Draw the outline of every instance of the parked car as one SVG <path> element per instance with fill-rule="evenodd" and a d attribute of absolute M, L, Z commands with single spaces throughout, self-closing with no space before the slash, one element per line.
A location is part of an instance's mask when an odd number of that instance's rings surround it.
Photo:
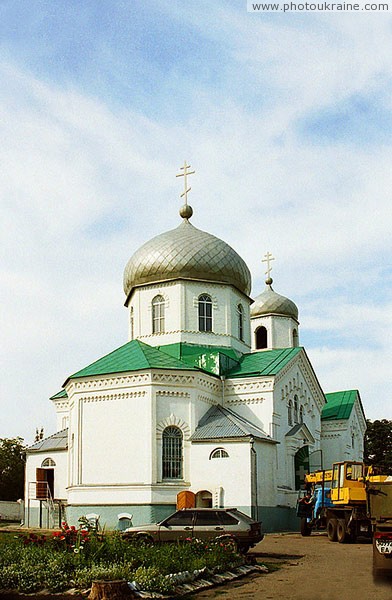
<path fill-rule="evenodd" d="M 245 553 L 264 538 L 261 522 L 257 522 L 237 509 L 196 508 L 179 510 L 159 523 L 138 526 L 127 528 L 123 534 L 124 539 L 136 540 L 146 543 L 170 542 L 195 538 L 203 540 L 218 539 L 234 543 L 239 551 Z"/>

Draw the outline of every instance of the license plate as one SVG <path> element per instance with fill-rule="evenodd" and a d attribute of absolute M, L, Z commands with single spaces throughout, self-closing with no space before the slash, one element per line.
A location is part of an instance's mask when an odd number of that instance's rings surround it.
<path fill-rule="evenodd" d="M 380 540 L 376 540 L 376 547 L 378 551 L 382 554 L 392 554 L 392 540 L 384 540 L 386 541 Z"/>

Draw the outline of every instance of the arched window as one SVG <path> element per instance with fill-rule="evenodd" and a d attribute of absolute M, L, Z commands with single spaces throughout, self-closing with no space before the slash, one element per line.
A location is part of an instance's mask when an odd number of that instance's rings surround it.
<path fill-rule="evenodd" d="M 209 458 L 211 459 L 220 458 L 225 458 L 229 457 L 229 456 L 226 450 L 222 448 L 215 448 L 211 453 Z"/>
<path fill-rule="evenodd" d="M 241 304 L 240 303 L 237 307 L 238 323 L 238 337 L 242 342 L 244 339 L 244 313 L 243 308 Z"/>
<path fill-rule="evenodd" d="M 288 402 L 288 425 L 291 426 L 293 425 L 293 419 L 292 406 L 292 402 L 290 399 Z"/>
<path fill-rule="evenodd" d="M 41 467 L 43 468 L 48 467 L 52 467 L 56 466 L 56 464 L 54 460 L 50 458 L 47 458 L 42 462 Z"/>
<path fill-rule="evenodd" d="M 298 347 L 299 340 L 298 339 L 298 332 L 295 328 L 293 331 L 293 345 L 294 347 Z"/>
<path fill-rule="evenodd" d="M 256 349 L 263 349 L 267 348 L 267 329 L 263 326 L 262 326 L 257 329 L 255 333 L 256 337 Z"/>
<path fill-rule="evenodd" d="M 212 301 L 210 295 L 204 294 L 199 297 L 198 302 L 199 331 L 208 332 L 212 331 Z"/>
<path fill-rule="evenodd" d="M 162 475 L 163 479 L 183 479 L 183 436 L 181 430 L 174 426 L 169 426 L 164 429 L 162 436 L 163 443 L 162 454 Z"/>
<path fill-rule="evenodd" d="M 294 399 L 294 422 L 297 423 L 298 423 L 298 398 L 295 394 Z"/>
<path fill-rule="evenodd" d="M 158 295 L 153 298 L 152 303 L 152 333 L 163 333 L 165 329 L 165 301 L 162 295 Z"/>
<path fill-rule="evenodd" d="M 304 410 L 303 406 L 300 406 L 300 414 L 299 412 L 300 420 L 301 425 L 304 421 Z"/>

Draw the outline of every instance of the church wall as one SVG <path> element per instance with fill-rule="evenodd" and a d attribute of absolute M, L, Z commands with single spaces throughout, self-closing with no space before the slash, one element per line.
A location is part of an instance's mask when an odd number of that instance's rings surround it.
<path fill-rule="evenodd" d="M 294 328 L 298 333 L 298 323 L 294 319 L 287 317 L 274 317 L 271 324 L 272 330 L 272 342 L 274 348 L 281 348 L 292 347 L 294 346 L 293 333 Z"/>
<path fill-rule="evenodd" d="M 60 399 L 56 399 L 52 401 L 55 407 L 56 413 L 56 418 L 57 426 L 56 431 L 60 431 L 68 427 L 69 423 L 69 405 L 68 398 L 62 398 Z"/>
<path fill-rule="evenodd" d="M 348 460 L 363 461 L 363 434 L 356 422 L 355 417 L 351 416 L 349 420 L 340 420 L 322 421 L 322 434 L 321 438 L 325 468 L 331 468 L 333 463 Z"/>
<path fill-rule="evenodd" d="M 271 507 L 276 505 L 276 477 L 277 455 L 277 445 L 272 443 L 262 442 L 256 439 L 254 443 L 254 449 L 256 453 L 257 475 L 257 502 L 258 506 L 269 506 Z"/>
<path fill-rule="evenodd" d="M 271 425 L 273 420 L 273 378 L 269 377 L 247 377 L 249 378 L 227 379 L 225 383 L 224 406 L 229 408 L 255 425 L 264 431 L 267 436 L 274 437 L 273 429 Z"/>
<path fill-rule="evenodd" d="M 99 398 L 83 401 L 83 406 L 81 424 L 83 431 L 81 443 L 81 484 L 120 484 L 132 482 L 143 483 L 151 483 L 151 427 L 152 421 L 151 398 L 148 393 L 141 398 L 137 397 L 106 401 Z"/>
<path fill-rule="evenodd" d="M 250 488 L 251 473 L 250 462 L 250 445 L 248 441 L 236 442 L 224 440 L 215 442 L 193 443 L 191 449 L 191 478 L 192 484 L 190 489 L 195 493 L 205 490 L 210 492 L 212 496 L 219 495 L 220 500 L 219 504 L 224 507 L 235 507 L 240 508 L 250 514 L 251 501 Z M 229 458 L 210 458 L 211 452 L 218 448 L 223 448 L 229 453 Z"/>
<path fill-rule="evenodd" d="M 313 374 L 305 361 L 300 358 L 287 366 L 278 375 L 274 392 L 274 405 L 273 428 L 277 439 L 280 443 L 277 449 L 278 463 L 278 486 L 295 490 L 294 456 L 301 447 L 308 446 L 309 454 L 319 450 L 321 434 L 321 412 L 324 401 L 324 397 Z M 308 438 L 299 432 L 297 436 L 286 436 L 294 426 L 301 422 L 301 407 L 302 409 L 302 421 L 310 432 L 312 439 Z M 295 413 L 295 400 L 297 400 L 298 409 Z M 289 419 L 289 412 L 291 412 L 291 423 Z M 291 402 L 291 411 L 288 407 Z"/>

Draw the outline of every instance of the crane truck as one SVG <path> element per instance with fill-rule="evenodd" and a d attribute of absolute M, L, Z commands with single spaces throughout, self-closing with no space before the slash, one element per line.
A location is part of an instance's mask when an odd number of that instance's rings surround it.
<path fill-rule="evenodd" d="M 301 519 L 301 535 L 310 535 L 313 529 L 326 529 L 329 540 L 334 542 L 345 543 L 351 541 L 355 541 L 358 536 L 372 538 L 372 526 L 368 506 L 368 498 L 367 485 L 385 482 L 386 476 L 376 474 L 361 462 L 351 461 L 335 462 L 330 470 L 316 471 L 305 476 L 305 484 L 308 491 L 312 489 L 313 497 L 306 496 L 300 499 L 297 505 L 297 514 Z"/>

